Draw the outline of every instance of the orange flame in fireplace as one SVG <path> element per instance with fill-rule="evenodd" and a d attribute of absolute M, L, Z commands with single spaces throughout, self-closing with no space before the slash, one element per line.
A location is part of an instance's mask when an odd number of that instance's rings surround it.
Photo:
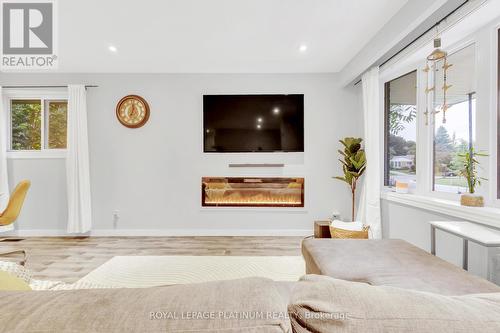
<path fill-rule="evenodd" d="M 290 183 L 283 182 L 275 183 L 266 183 L 255 181 L 246 181 L 241 183 L 217 182 L 204 182 L 205 193 L 204 194 L 204 205 L 213 206 L 271 206 L 289 206 L 294 207 L 299 206 L 303 206 L 303 187 L 302 183 L 296 182 L 295 179 L 291 179 Z"/>

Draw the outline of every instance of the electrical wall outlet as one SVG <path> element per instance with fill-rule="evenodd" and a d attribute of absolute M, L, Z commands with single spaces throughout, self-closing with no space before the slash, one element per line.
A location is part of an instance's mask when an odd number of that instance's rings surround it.
<path fill-rule="evenodd" d="M 341 214 L 339 212 L 335 211 L 333 212 L 332 213 L 332 220 L 341 220 Z"/>
<path fill-rule="evenodd" d="M 116 230 L 120 217 L 120 211 L 118 210 L 114 210 L 112 214 L 113 220 L 113 228 L 115 228 Z"/>

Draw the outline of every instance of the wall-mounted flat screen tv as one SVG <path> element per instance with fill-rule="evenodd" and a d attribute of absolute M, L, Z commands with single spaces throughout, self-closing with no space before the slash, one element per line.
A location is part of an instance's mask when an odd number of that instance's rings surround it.
<path fill-rule="evenodd" d="M 299 94 L 281 95 L 203 95 L 204 152 L 304 152 L 304 94 Z"/>

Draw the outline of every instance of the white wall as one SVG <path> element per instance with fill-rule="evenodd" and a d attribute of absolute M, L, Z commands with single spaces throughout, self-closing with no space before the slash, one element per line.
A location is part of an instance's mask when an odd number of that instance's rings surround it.
<path fill-rule="evenodd" d="M 236 75 L 100 74 L 75 75 L 23 74 L 1 74 L 0 83 L 4 85 L 29 84 L 58 84 L 77 83 L 96 84 L 99 88 L 90 88 L 88 94 L 88 109 L 94 233 L 135 234 L 286 234 L 303 233 L 311 230 L 314 219 L 325 218 L 335 209 L 347 217 L 349 210 L 349 193 L 345 184 L 330 179 L 341 172 L 337 158 L 338 138 L 362 134 L 360 103 L 356 94 L 357 88 L 342 89 L 335 74 Z M 206 93 L 305 93 L 305 153 L 273 154 L 202 154 L 202 95 Z M 288 175 L 305 177 L 306 209 L 201 208 L 200 180 L 202 176 L 237 175 Z M 11 185 L 23 178 L 32 179 L 33 185 L 17 227 L 26 233 L 42 233 L 33 229 L 48 230 L 52 233 L 64 231 L 66 220 L 65 175 L 63 159 L 18 160 L 9 160 L 9 168 Z M 115 105 L 126 94 L 139 94 L 147 100 L 151 108 L 150 121 L 142 128 L 133 130 L 120 126 L 115 116 Z M 229 169 L 227 164 L 235 162 L 282 162 L 287 165 L 282 169 Z M 115 224 L 112 215 L 114 210 L 120 211 L 120 218 Z"/>
<path fill-rule="evenodd" d="M 443 215 L 420 209 L 391 202 L 386 200 L 382 200 L 382 210 L 383 232 L 384 238 L 390 238 L 403 239 L 429 252 L 430 252 L 430 221 L 448 221 L 457 219 L 452 217 Z M 460 267 L 462 266 L 462 239 L 444 232 L 437 230 L 436 235 L 436 255 Z M 480 276 L 487 277 L 488 270 L 488 250 L 469 241 L 469 271 Z"/>

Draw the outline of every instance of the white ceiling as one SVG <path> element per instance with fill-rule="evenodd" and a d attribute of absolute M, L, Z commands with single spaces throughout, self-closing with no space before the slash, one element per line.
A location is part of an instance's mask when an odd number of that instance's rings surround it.
<path fill-rule="evenodd" d="M 171 73 L 264 73 L 339 72 L 347 63 L 408 0 L 162 0 L 135 0 L 58 0 L 59 22 L 59 72 L 148 72 Z M 299 50 L 300 44 L 306 44 L 308 48 L 303 54 Z M 117 46 L 118 52 L 113 53 L 108 50 L 109 45 Z"/>

